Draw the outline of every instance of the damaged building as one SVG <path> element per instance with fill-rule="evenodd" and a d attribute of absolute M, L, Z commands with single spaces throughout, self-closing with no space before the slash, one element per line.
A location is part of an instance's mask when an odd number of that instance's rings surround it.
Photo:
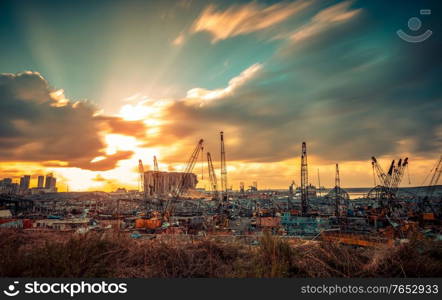
<path fill-rule="evenodd" d="M 182 183 L 181 192 L 185 192 L 195 188 L 198 182 L 196 175 L 192 173 L 174 172 L 146 171 L 148 172 L 144 172 L 144 185 L 149 196 L 150 195 L 162 195 L 173 194 Z"/>

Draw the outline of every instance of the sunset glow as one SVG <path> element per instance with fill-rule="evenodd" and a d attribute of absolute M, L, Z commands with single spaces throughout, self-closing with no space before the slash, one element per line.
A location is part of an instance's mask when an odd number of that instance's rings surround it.
<path fill-rule="evenodd" d="M 185 1 L 127 6 L 123 10 L 113 0 L 97 21 L 94 5 L 74 8 L 86 12 L 74 21 L 66 8 L 32 5 L 20 9 L 13 7 L 7 8 L 17 12 L 20 28 L 5 23 L 16 36 L 0 38 L 4 53 L 0 61 L 0 103 L 3 115 L 0 124 L 0 171 L 3 177 L 11 177 L 16 181 L 24 174 L 32 174 L 32 186 L 36 175 L 52 172 L 58 177 L 59 190 L 114 190 L 119 187 L 138 189 L 138 160 L 142 159 L 145 169 L 153 169 L 153 155 L 158 158 L 160 170 L 183 171 L 194 146 L 200 138 L 205 139 L 204 152 L 211 152 L 218 174 L 220 166 L 219 131 L 225 131 L 228 180 L 233 189 L 238 189 L 240 181 L 249 186 L 255 180 L 260 187 L 286 189 L 293 180 L 299 185 L 301 142 L 308 142 L 310 183 L 318 184 L 318 168 L 322 186 L 333 186 L 335 162 L 340 164 L 342 186 L 347 187 L 369 187 L 374 184 L 370 158 L 375 155 L 385 168 L 392 159 L 409 156 L 410 164 L 404 186 L 422 185 L 441 148 L 441 94 L 434 89 L 440 84 L 440 65 L 429 59 L 436 54 L 424 45 L 412 50 L 393 34 L 397 26 L 375 17 L 378 10 L 374 4 L 363 5 L 357 1 L 337 1 L 324 4 L 318 1 L 301 0 L 289 2 L 241 2 L 237 3 Z M 201 188 L 208 187 L 206 153 L 194 168 Z M 405 24 L 407 19 L 398 13 L 394 17 Z M 12 43 L 20 44 L 20 51 L 12 51 Z"/>

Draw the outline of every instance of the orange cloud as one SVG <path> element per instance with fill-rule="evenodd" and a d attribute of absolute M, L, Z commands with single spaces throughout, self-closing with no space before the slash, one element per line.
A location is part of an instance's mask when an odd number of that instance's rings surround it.
<path fill-rule="evenodd" d="M 192 32 L 197 32 L 208 31 L 213 37 L 212 42 L 214 43 L 235 36 L 247 34 L 265 29 L 280 23 L 286 20 L 293 15 L 307 7 L 311 4 L 311 1 L 298 1 L 291 3 L 279 3 L 268 6 L 264 6 L 254 2 L 242 5 L 234 5 L 223 11 L 218 11 L 214 5 L 208 6 L 192 26 Z"/>
<path fill-rule="evenodd" d="M 47 167 L 75 167 L 93 170 L 105 170 L 114 168 L 119 161 L 129 158 L 132 154 L 131 149 L 118 149 L 112 153 L 106 153 L 107 145 L 104 137 L 109 134 L 129 135 L 141 139 L 145 138 L 147 128 L 144 122 L 136 120 L 126 120 L 120 117 L 96 115 L 96 106 L 84 101 L 71 102 L 65 98 L 63 90 L 53 90 L 48 83 L 39 73 L 30 71 L 16 74 L 0 74 L 0 155 L 1 161 L 17 161 L 40 162 L 40 165 Z M 104 158 L 95 162 L 91 162 L 95 158 L 100 156 Z"/>
<path fill-rule="evenodd" d="M 352 3 L 352 1 L 347 1 L 335 5 L 325 9 L 315 15 L 309 23 L 294 33 L 290 38 L 295 41 L 299 41 L 309 37 L 317 34 L 328 28 L 329 26 L 346 21 L 354 17 L 360 13 L 361 9 L 348 10 Z"/>

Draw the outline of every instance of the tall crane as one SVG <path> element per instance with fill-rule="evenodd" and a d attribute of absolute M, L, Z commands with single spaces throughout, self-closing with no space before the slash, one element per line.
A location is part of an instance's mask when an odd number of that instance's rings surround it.
<path fill-rule="evenodd" d="M 321 197 L 321 185 L 320 178 L 319 167 L 317 170 L 318 184 L 319 197 L 320 195 Z"/>
<path fill-rule="evenodd" d="M 335 176 L 335 185 L 333 189 L 329 191 L 327 195 L 324 197 L 330 199 L 331 203 L 334 204 L 335 210 L 335 216 L 339 218 L 343 216 L 342 213 L 341 207 L 343 206 L 348 207 L 349 203 L 349 195 L 341 186 L 340 174 L 339 165 L 337 162 L 335 166 L 336 167 Z M 344 216 L 345 218 L 346 214 L 346 212 Z"/>
<path fill-rule="evenodd" d="M 425 205 L 428 205 L 431 209 L 434 215 L 437 216 L 437 215 L 433 207 L 430 202 L 436 187 L 438 183 L 442 173 L 442 154 L 437 162 L 436 162 L 433 173 L 431 174 L 431 178 L 429 183 L 427 187 L 426 193 L 422 200 L 420 204 L 422 212 L 425 212 Z"/>
<path fill-rule="evenodd" d="M 408 165 L 408 158 L 403 159 L 399 159 L 397 165 L 395 164 L 395 160 L 393 160 L 389 168 L 387 173 L 385 173 L 375 157 L 372 157 L 372 165 L 374 170 L 375 170 L 380 182 L 379 186 L 377 187 L 379 192 L 378 198 L 381 202 L 382 207 L 383 205 L 384 207 L 387 202 L 390 207 L 393 207 L 397 205 L 395 201 L 398 188 L 403 178 L 404 172 Z M 383 202 L 385 199 L 386 203 Z"/>
<path fill-rule="evenodd" d="M 222 197 L 223 201 L 227 201 L 227 191 L 228 187 L 227 182 L 227 175 L 226 158 L 224 140 L 224 135 L 222 131 L 220 133 L 221 154 L 221 189 Z"/>
<path fill-rule="evenodd" d="M 306 144 L 304 141 L 302 144 L 301 165 L 301 203 L 302 215 L 306 215 L 308 211 L 308 172 L 307 157 L 307 153 Z"/>
<path fill-rule="evenodd" d="M 340 195 L 340 181 L 339 166 L 337 162 L 336 164 L 335 183 L 335 193 L 336 197 L 335 202 L 335 210 L 336 216 L 339 216 L 340 214 L 339 207 L 340 203 L 340 199 L 338 195 Z"/>
<path fill-rule="evenodd" d="M 210 152 L 207 152 L 208 171 L 209 175 L 210 183 L 211 190 L 213 194 L 213 198 L 216 199 L 218 198 L 218 194 L 217 181 L 216 175 L 214 169 Z"/>
<path fill-rule="evenodd" d="M 430 180 L 429 185 L 428 183 L 427 196 L 429 198 L 431 198 L 434 192 L 435 188 L 438 183 L 441 176 L 442 170 L 442 154 L 439 160 L 438 160 L 434 169 L 434 171 Z"/>
<path fill-rule="evenodd" d="M 394 174 L 391 181 L 390 188 L 390 193 L 394 195 L 397 193 L 399 186 L 402 181 L 405 171 L 408 165 L 408 158 L 407 156 L 404 160 L 400 159 L 399 158 L 398 164 L 394 171 Z"/>
<path fill-rule="evenodd" d="M 380 185 L 384 187 L 388 187 L 389 185 L 390 176 L 385 173 L 385 172 L 380 165 L 375 157 L 373 155 L 372 160 L 372 165 L 379 179 L 380 183 Z M 394 159 L 388 173 L 389 174 L 392 169 L 392 168 L 394 165 Z"/>
<path fill-rule="evenodd" d="M 186 168 L 182 177 L 178 185 L 175 190 L 173 197 L 169 198 L 164 208 L 164 215 L 166 218 L 171 215 L 172 215 L 174 208 L 172 204 L 178 200 L 182 192 L 185 185 L 189 180 L 194 167 L 198 159 L 199 155 L 203 148 L 203 139 L 200 139 L 198 143 L 194 149 L 186 165 Z"/>

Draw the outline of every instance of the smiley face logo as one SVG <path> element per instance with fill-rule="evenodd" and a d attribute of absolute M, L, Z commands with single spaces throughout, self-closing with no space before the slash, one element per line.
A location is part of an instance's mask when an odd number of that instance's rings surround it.
<path fill-rule="evenodd" d="M 5 295 L 12 297 L 13 297 L 19 294 L 21 292 L 18 290 L 16 290 L 16 284 L 17 286 L 19 282 L 18 281 L 14 281 L 14 284 L 10 284 L 7 289 L 3 291 Z"/>

